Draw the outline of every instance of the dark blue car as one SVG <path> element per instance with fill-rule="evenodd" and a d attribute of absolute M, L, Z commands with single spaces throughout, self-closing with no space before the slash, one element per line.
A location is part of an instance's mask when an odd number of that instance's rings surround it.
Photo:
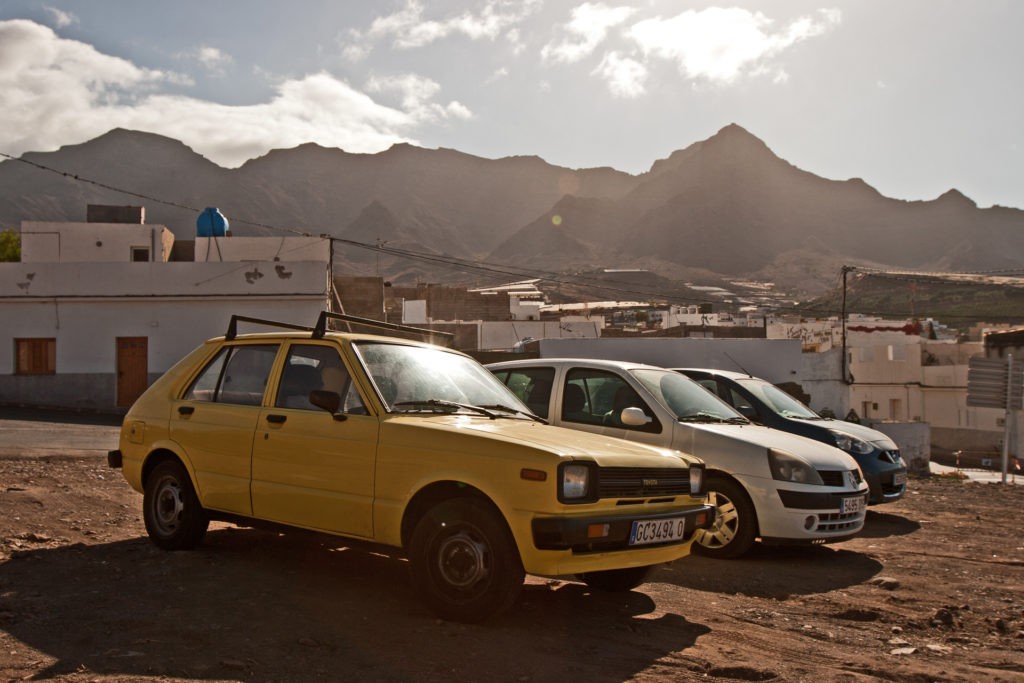
<path fill-rule="evenodd" d="M 859 424 L 822 417 L 786 392 L 765 380 L 740 373 L 715 369 L 673 368 L 707 388 L 754 422 L 833 445 L 850 454 L 859 464 L 870 489 L 869 504 L 876 504 L 896 501 L 905 494 L 908 471 L 896 445 L 886 434 Z"/>

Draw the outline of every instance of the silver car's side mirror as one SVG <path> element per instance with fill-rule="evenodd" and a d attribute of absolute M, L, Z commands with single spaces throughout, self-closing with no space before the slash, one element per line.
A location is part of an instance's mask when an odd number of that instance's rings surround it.
<path fill-rule="evenodd" d="M 642 409 L 637 407 L 626 407 L 621 414 L 621 421 L 624 425 L 634 427 L 639 427 L 652 422 L 652 418 L 646 415 Z"/>

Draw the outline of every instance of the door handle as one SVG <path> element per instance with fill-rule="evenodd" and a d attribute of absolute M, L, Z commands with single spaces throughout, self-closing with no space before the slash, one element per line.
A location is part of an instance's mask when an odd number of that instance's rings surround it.
<path fill-rule="evenodd" d="M 179 414 L 184 416 L 193 414 L 195 410 L 194 406 L 187 406 L 183 405 L 178 407 Z"/>
<path fill-rule="evenodd" d="M 268 414 L 266 417 L 267 422 L 274 424 L 281 424 L 285 422 L 288 416 L 276 414 Z"/>

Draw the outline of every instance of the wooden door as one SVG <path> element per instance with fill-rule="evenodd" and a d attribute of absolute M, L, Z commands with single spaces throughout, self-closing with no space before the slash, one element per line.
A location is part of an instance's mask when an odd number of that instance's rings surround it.
<path fill-rule="evenodd" d="M 148 385 L 148 337 L 137 337 L 127 338 L 117 337 L 117 399 L 116 406 L 121 407 L 130 407 L 134 402 L 146 389 Z"/>

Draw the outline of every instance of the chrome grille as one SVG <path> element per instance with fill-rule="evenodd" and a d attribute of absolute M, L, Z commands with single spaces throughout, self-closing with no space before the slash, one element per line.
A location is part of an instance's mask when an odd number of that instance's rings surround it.
<path fill-rule="evenodd" d="M 604 467 L 599 470 L 598 498 L 636 498 L 685 495 L 690 493 L 689 468 L 644 468 L 622 467 Z"/>

